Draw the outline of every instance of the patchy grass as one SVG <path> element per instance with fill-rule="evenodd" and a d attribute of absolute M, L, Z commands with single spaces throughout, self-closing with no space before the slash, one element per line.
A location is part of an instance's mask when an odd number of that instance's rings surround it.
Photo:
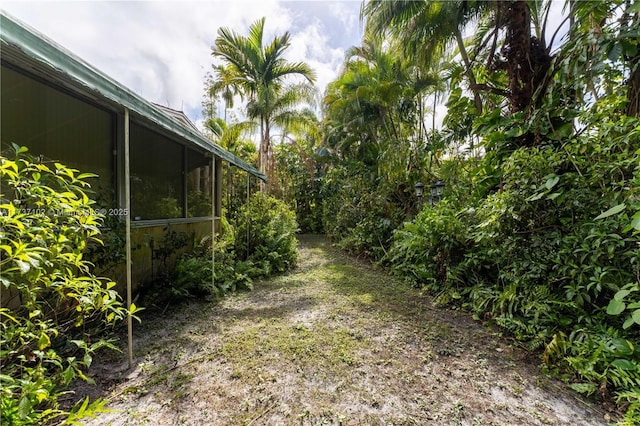
<path fill-rule="evenodd" d="M 418 425 L 430 424 L 491 425 L 517 424 L 536 425 L 605 425 L 607 414 L 556 382 L 537 373 L 536 360 L 510 346 L 500 335 L 483 328 L 461 313 L 435 308 L 428 297 L 373 267 L 353 259 L 332 248 L 324 237 L 302 236 L 300 247 L 300 266 L 294 271 L 257 284 L 254 291 L 234 294 L 215 304 L 198 302 L 177 306 L 163 315 L 147 315 L 142 325 L 137 327 L 135 341 L 136 369 L 128 372 L 122 360 L 97 362 L 94 375 L 104 395 L 111 399 L 109 408 L 118 410 L 87 424 L 108 425 Z"/>

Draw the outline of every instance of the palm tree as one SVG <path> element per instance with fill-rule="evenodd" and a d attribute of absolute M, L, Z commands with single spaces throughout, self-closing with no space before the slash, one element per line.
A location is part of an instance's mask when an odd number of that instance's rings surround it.
<path fill-rule="evenodd" d="M 260 168 L 270 179 L 267 188 L 268 193 L 274 186 L 275 180 L 271 178 L 274 174 L 275 163 L 273 157 L 271 130 L 276 126 L 284 132 L 294 126 L 303 126 L 306 122 L 303 112 L 295 108 L 302 103 L 313 104 L 315 100 L 315 90 L 313 86 L 306 84 L 292 84 L 283 86 L 271 87 L 263 90 L 254 98 L 249 100 L 246 106 L 247 116 L 254 118 L 259 118 L 262 138 L 267 143 L 261 145 Z"/>
<path fill-rule="evenodd" d="M 361 45 L 348 49 L 343 70 L 337 79 L 329 85 L 324 99 L 325 133 L 324 145 L 342 158 L 362 163 L 375 177 L 384 176 L 391 181 L 402 181 L 411 168 L 410 150 L 423 143 L 423 116 L 422 99 L 425 93 L 434 83 L 434 78 L 400 56 L 395 49 L 390 47 L 381 39 L 367 32 Z"/>
<path fill-rule="evenodd" d="M 210 99 L 218 99 L 218 95 L 221 97 L 225 107 L 224 112 L 224 121 L 227 121 L 227 111 L 234 106 L 234 99 L 236 95 L 242 96 L 242 94 L 234 83 L 234 76 L 231 68 L 220 65 L 214 66 L 214 67 L 215 78 L 209 74 L 206 91 Z"/>
<path fill-rule="evenodd" d="M 551 63 L 550 49 L 546 46 L 544 37 L 538 38 L 532 34 L 532 23 L 539 27 L 543 25 L 542 21 L 548 16 L 550 1 L 542 0 L 507 0 L 498 2 L 483 0 L 371 0 L 362 7 L 362 16 L 367 18 L 367 24 L 379 31 L 385 31 L 401 39 L 406 49 L 418 52 L 423 60 L 430 61 L 435 53 L 446 48 L 455 40 L 466 69 L 465 74 L 469 81 L 469 87 L 474 93 L 476 108 L 481 113 L 482 105 L 478 92 L 485 91 L 506 96 L 513 112 L 525 111 L 533 104 L 535 91 L 545 83 L 545 77 Z M 462 32 L 466 25 L 484 17 L 485 37 L 476 45 L 476 51 L 488 48 L 487 68 L 491 70 L 505 70 L 509 83 L 507 88 L 499 88 L 477 83 L 472 68 L 472 63 L 462 38 Z M 505 36 L 501 38 L 502 48 L 498 55 L 497 46 L 502 28 Z"/>
<path fill-rule="evenodd" d="M 311 85 L 315 80 L 315 72 L 304 62 L 289 62 L 283 58 L 283 54 L 290 44 L 290 35 L 287 31 L 282 36 L 277 36 L 267 45 L 263 45 L 265 17 L 250 25 L 248 36 L 240 35 L 228 28 L 220 28 L 212 52 L 213 57 L 222 59 L 224 66 L 216 69 L 222 87 L 232 88 L 248 100 L 247 109 L 248 116 L 259 121 L 260 131 L 259 164 L 260 171 L 269 176 L 269 158 L 271 151 L 270 132 L 275 122 L 285 120 L 287 107 L 290 111 L 303 100 L 305 93 L 310 92 L 310 88 L 302 89 L 300 85 L 290 86 L 286 84 L 286 77 L 297 75 L 303 77 Z M 261 190 L 267 189 L 262 185 Z"/>
<path fill-rule="evenodd" d="M 482 112 L 483 105 L 472 68 L 472 64 L 463 39 L 462 32 L 467 23 L 485 13 L 489 5 L 487 1 L 463 0 L 437 1 L 431 0 L 414 1 L 400 0 L 371 0 L 363 5 L 361 14 L 362 18 L 366 18 L 366 23 L 369 30 L 378 33 L 386 32 L 399 40 L 404 49 L 405 54 L 415 57 L 424 64 L 430 64 L 436 57 L 443 56 L 445 50 L 455 41 L 460 55 L 465 67 L 465 73 L 474 96 L 475 105 L 478 113 Z"/>

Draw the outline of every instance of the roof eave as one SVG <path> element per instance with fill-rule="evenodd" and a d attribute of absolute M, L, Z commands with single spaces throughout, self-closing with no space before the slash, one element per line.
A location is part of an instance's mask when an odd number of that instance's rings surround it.
<path fill-rule="evenodd" d="M 64 48 L 35 30 L 7 15 L 5 11 L 0 11 L 0 42 L 4 45 L 9 45 L 21 51 L 24 55 L 57 73 L 63 74 L 75 83 L 78 87 L 92 92 L 123 108 L 127 109 L 141 116 L 167 131 L 203 149 L 266 182 L 266 176 L 236 156 L 211 141 L 198 132 L 189 129 L 183 124 L 151 103 Z"/>

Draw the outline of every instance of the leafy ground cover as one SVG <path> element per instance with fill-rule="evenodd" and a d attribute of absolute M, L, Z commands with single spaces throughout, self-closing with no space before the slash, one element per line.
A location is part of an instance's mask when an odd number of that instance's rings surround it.
<path fill-rule="evenodd" d="M 97 359 L 92 369 L 97 386 L 78 385 L 76 398 L 88 394 L 109 398 L 109 412 L 89 421 L 88 425 L 301 425 L 408 425 L 421 424 L 500 425 L 601 425 L 615 420 L 615 415 L 538 372 L 539 359 L 514 347 L 511 342 L 462 313 L 434 307 L 427 296 L 366 263 L 345 256 L 330 245 L 325 237 L 301 236 L 299 266 L 290 273 L 256 283 L 254 291 L 231 294 L 217 303 L 191 302 L 154 313 L 149 310 L 135 332 L 135 370 L 129 371 L 123 358 Z"/>

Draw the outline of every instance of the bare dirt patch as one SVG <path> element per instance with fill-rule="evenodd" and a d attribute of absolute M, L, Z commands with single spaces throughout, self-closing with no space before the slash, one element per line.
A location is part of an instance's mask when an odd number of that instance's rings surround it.
<path fill-rule="evenodd" d="M 496 425 L 606 425 L 609 415 L 561 384 L 542 375 L 530 355 L 513 348 L 504 338 L 460 313 L 433 307 L 428 297 L 371 266 L 344 256 L 321 237 L 301 236 L 299 268 L 289 273 L 255 285 L 255 291 L 234 294 L 216 303 L 194 302 L 173 307 L 162 315 L 147 315 L 135 331 L 135 370 L 129 371 L 122 360 L 99 360 L 92 371 L 98 387 L 77 389 L 79 394 L 89 392 L 111 399 L 108 408 L 115 410 L 86 423 L 92 425 Z"/>

